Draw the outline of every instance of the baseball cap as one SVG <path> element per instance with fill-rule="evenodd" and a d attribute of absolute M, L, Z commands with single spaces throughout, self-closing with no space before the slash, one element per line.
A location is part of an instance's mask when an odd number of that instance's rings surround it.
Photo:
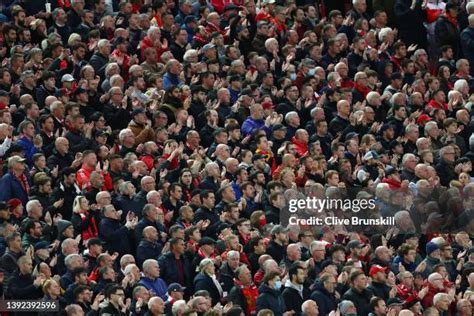
<path fill-rule="evenodd" d="M 97 130 L 95 133 L 94 137 L 98 137 L 103 136 L 108 137 L 109 135 L 109 133 L 105 130 Z"/>
<path fill-rule="evenodd" d="M 94 245 L 102 245 L 106 244 L 99 238 L 95 237 L 94 238 L 90 238 L 87 243 L 87 246 L 90 247 Z"/>
<path fill-rule="evenodd" d="M 41 241 L 34 244 L 34 249 L 37 250 L 44 249 L 48 249 L 50 245 L 48 242 L 44 241 Z"/>
<path fill-rule="evenodd" d="M 259 28 L 265 25 L 268 25 L 268 22 L 266 20 L 262 20 L 258 22 L 257 23 L 257 28 Z"/>
<path fill-rule="evenodd" d="M 169 294 L 173 292 L 184 292 L 185 287 L 183 287 L 178 283 L 171 283 L 168 287 L 167 291 Z"/>
<path fill-rule="evenodd" d="M 61 79 L 61 82 L 70 82 L 74 81 L 74 77 L 70 74 L 64 74 Z"/>
<path fill-rule="evenodd" d="M 363 160 L 368 161 L 366 160 L 374 159 L 378 159 L 379 157 L 379 156 L 375 151 L 371 150 L 372 151 L 369 151 L 364 155 Z"/>
<path fill-rule="evenodd" d="M 352 240 L 350 241 L 349 241 L 347 245 L 347 249 L 351 250 L 352 249 L 357 248 L 361 248 L 366 245 L 359 240 Z"/>
<path fill-rule="evenodd" d="M 351 132 L 347 134 L 345 138 L 346 141 L 351 139 L 355 137 L 358 137 L 359 135 L 360 134 L 353 132 Z"/>
<path fill-rule="evenodd" d="M 8 167 L 10 168 L 14 165 L 12 164 L 19 163 L 23 163 L 27 160 L 26 159 L 19 156 L 13 156 L 8 159 Z"/>
<path fill-rule="evenodd" d="M 267 4 L 272 4 L 276 3 L 276 0 L 263 0 L 262 3 L 262 4 L 266 5 Z"/>
<path fill-rule="evenodd" d="M 281 225 L 275 225 L 271 230 L 271 234 L 273 235 L 281 233 L 286 233 L 290 230 L 289 229 L 284 227 Z"/>
<path fill-rule="evenodd" d="M 210 49 L 215 48 L 215 45 L 211 43 L 207 44 L 202 47 L 202 52 L 204 53 L 208 51 Z"/>
<path fill-rule="evenodd" d="M 416 121 L 418 125 L 419 124 L 433 120 L 431 118 L 431 117 L 426 114 L 421 114 L 417 119 Z"/>
<path fill-rule="evenodd" d="M 272 127 L 272 131 L 285 130 L 287 130 L 287 127 L 282 124 L 276 124 Z"/>
<path fill-rule="evenodd" d="M 388 176 L 398 172 L 399 171 L 395 168 L 391 166 L 389 166 L 385 168 L 385 177 L 389 177 Z"/>
<path fill-rule="evenodd" d="M 202 238 L 201 238 L 198 244 L 200 245 L 198 246 L 211 245 L 215 245 L 216 243 L 217 242 L 213 239 L 209 237 L 204 237 Z"/>
<path fill-rule="evenodd" d="M 369 272 L 369 276 L 371 277 L 377 273 L 380 272 L 386 273 L 387 269 L 389 268 L 378 265 L 374 265 L 370 268 Z"/>
<path fill-rule="evenodd" d="M 135 108 L 132 112 L 132 116 L 133 116 L 140 114 L 144 114 L 145 112 L 146 111 L 142 108 Z"/>

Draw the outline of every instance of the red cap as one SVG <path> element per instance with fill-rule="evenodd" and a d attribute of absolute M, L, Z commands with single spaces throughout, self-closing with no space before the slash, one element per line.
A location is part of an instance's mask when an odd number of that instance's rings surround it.
<path fill-rule="evenodd" d="M 371 277 L 376 274 L 376 273 L 381 272 L 385 273 L 388 268 L 387 267 L 383 267 L 379 265 L 374 265 L 370 268 L 369 275 Z"/>
<path fill-rule="evenodd" d="M 419 124 L 433 120 L 431 118 L 431 117 L 426 114 L 421 114 L 417 119 L 417 124 Z"/>
<path fill-rule="evenodd" d="M 14 198 L 12 199 L 10 199 L 7 203 L 12 211 L 14 209 L 23 203 L 22 202 L 20 199 Z"/>

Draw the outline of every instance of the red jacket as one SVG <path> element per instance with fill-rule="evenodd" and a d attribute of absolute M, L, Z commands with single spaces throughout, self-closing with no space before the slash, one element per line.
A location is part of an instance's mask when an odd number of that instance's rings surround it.
<path fill-rule="evenodd" d="M 141 55 L 141 61 L 144 61 L 145 59 L 144 53 L 145 49 L 150 47 L 154 47 L 153 44 L 148 36 L 145 36 L 140 46 Z M 164 52 L 168 50 L 168 48 L 164 48 L 158 47 L 156 48 L 157 54 L 157 58 L 159 62 L 161 60 L 161 56 Z"/>
<path fill-rule="evenodd" d="M 301 157 L 308 153 L 308 144 L 301 141 L 295 138 L 297 137 L 293 136 L 292 140 L 291 140 L 293 144 L 294 144 L 296 148 L 295 149 L 299 157 Z"/>
<path fill-rule="evenodd" d="M 85 191 L 89 191 L 91 189 L 90 176 L 93 171 L 95 171 L 95 168 L 89 168 L 87 165 L 83 164 L 81 168 L 77 171 L 76 176 L 76 180 L 78 185 L 82 190 L 85 185 Z M 111 177 L 109 173 L 104 174 L 104 172 L 100 171 L 102 175 L 104 178 L 104 185 L 102 189 L 102 190 L 106 191 L 105 190 L 109 191 L 113 189 L 113 185 Z"/>

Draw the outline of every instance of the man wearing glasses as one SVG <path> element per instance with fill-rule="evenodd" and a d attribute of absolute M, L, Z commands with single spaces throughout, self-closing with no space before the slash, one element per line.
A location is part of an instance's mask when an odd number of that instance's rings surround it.
<path fill-rule="evenodd" d="M 125 312 L 128 306 L 124 300 L 125 296 L 123 288 L 114 284 L 109 287 L 105 289 L 105 295 L 108 301 L 108 305 L 101 309 L 101 314 L 110 315 L 124 315 Z"/>

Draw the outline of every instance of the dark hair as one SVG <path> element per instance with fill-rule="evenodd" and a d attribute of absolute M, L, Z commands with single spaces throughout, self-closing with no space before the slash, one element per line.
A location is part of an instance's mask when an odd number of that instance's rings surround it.
<path fill-rule="evenodd" d="M 273 271 L 271 271 L 265 274 L 263 279 L 262 282 L 266 284 L 268 284 L 269 281 L 274 279 L 276 277 L 280 275 L 279 272 Z"/>
<path fill-rule="evenodd" d="M 118 290 L 122 290 L 124 289 L 120 286 L 114 283 L 112 283 L 105 288 L 104 293 L 106 298 L 110 299 L 111 297 L 111 295 L 115 294 Z"/>

